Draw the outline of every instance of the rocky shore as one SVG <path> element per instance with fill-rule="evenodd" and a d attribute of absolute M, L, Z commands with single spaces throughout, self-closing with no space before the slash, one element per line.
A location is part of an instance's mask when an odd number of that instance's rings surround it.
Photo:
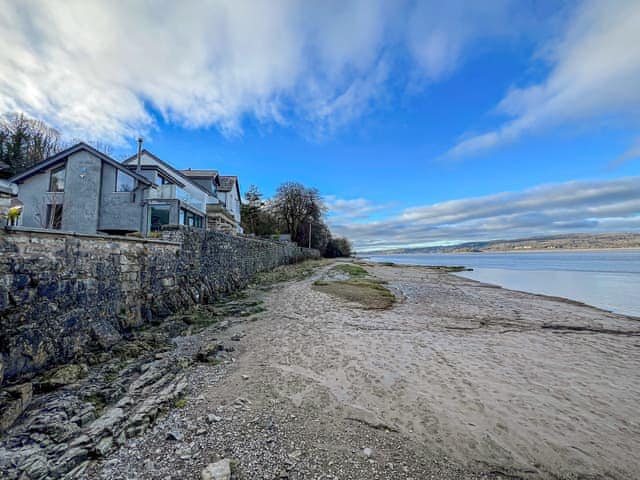
<path fill-rule="evenodd" d="M 441 269 L 364 264 L 347 268 L 318 263 L 277 269 L 237 297 L 169 318 L 164 324 L 137 331 L 108 354 L 52 371 L 10 391 L 6 404 L 25 410 L 0 438 L 0 477 L 11 479 L 77 478 L 100 479 L 331 479 L 632 478 L 640 469 L 640 423 L 636 408 L 640 387 L 640 325 L 636 320 L 565 301 L 504 290 L 450 275 Z M 396 301 L 387 302 L 389 291 Z"/>

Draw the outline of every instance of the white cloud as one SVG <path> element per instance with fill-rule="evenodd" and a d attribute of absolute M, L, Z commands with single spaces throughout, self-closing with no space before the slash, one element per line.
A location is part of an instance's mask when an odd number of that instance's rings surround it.
<path fill-rule="evenodd" d="M 519 192 L 508 192 L 485 196 L 450 201 L 406 209 L 397 215 L 382 220 L 361 222 L 333 221 L 330 226 L 336 234 L 348 236 L 360 250 L 390 246 L 424 245 L 429 243 L 496 239 L 578 232 L 593 233 L 612 231 L 640 231 L 640 177 L 628 177 L 613 180 L 593 181 L 578 181 L 538 186 Z M 372 205 L 364 199 L 352 200 L 354 210 L 358 211 Z M 351 204 L 347 201 L 339 206 L 344 210 L 348 210 Z"/>
<path fill-rule="evenodd" d="M 590 123 L 591 127 L 600 126 L 613 116 L 638 125 L 640 121 L 640 18 L 640 3 L 636 0 L 618 0 L 606 2 L 594 0 L 583 2 L 561 38 L 555 39 L 544 47 L 544 53 L 552 66 L 549 74 L 543 82 L 528 87 L 511 89 L 498 105 L 497 111 L 512 118 L 493 131 L 467 137 L 463 139 L 448 152 L 452 156 L 462 156 L 471 154 L 513 141 L 524 135 L 561 124 L 566 125 Z"/>
<path fill-rule="evenodd" d="M 378 0 L 331 1 L 319 3 L 289 0 L 244 2 L 240 1 L 160 0 L 152 2 L 67 0 L 63 3 L 40 0 L 0 0 L 0 112 L 19 111 L 44 119 L 71 136 L 117 142 L 153 128 L 155 111 L 167 121 L 190 128 L 215 127 L 228 135 L 240 135 L 245 117 L 304 128 L 314 136 L 329 135 L 368 111 L 383 98 L 390 82 L 397 81 L 396 58 L 407 52 L 415 71 L 429 80 L 439 79 L 452 71 L 477 38 L 500 33 L 495 25 L 512 24 L 507 19 L 513 2 L 497 1 L 482 14 L 473 13 L 461 1 L 441 8 L 438 3 Z"/>
<path fill-rule="evenodd" d="M 325 205 L 328 207 L 328 213 L 330 224 L 337 224 L 341 222 L 349 222 L 361 220 L 369 218 L 372 214 L 382 212 L 391 209 L 394 205 L 390 203 L 382 204 L 376 204 L 365 198 L 345 199 L 338 198 L 334 196 L 324 196 Z"/>

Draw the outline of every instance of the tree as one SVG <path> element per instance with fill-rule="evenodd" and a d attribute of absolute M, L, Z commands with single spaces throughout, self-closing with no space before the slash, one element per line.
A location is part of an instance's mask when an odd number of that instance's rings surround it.
<path fill-rule="evenodd" d="M 310 222 L 302 223 L 299 228 L 296 238 L 300 246 L 313 248 L 319 250 L 322 255 L 324 255 L 328 244 L 331 238 L 331 233 L 327 225 L 322 220 L 313 220 Z M 309 235 L 311 235 L 311 242 L 309 242 Z"/>
<path fill-rule="evenodd" d="M 59 132 L 42 121 L 30 118 L 21 113 L 15 113 L 0 117 L 0 162 L 7 164 L 12 175 L 22 172 L 39 162 L 62 150 Z"/>
<path fill-rule="evenodd" d="M 347 238 L 341 237 L 336 237 L 330 239 L 325 250 L 324 256 L 328 258 L 345 257 L 350 256 L 352 252 L 352 248 L 351 244 Z"/>
<path fill-rule="evenodd" d="M 260 218 L 262 204 L 261 199 L 262 195 L 257 186 L 251 185 L 245 194 L 245 203 L 241 204 L 241 215 L 243 230 L 247 233 L 251 233 L 256 234 L 257 226 Z"/>
<path fill-rule="evenodd" d="M 287 232 L 291 234 L 293 240 L 302 246 L 301 231 L 300 226 L 305 223 L 314 222 L 320 222 L 326 209 L 321 199 L 317 189 L 306 187 L 300 183 L 292 182 L 286 182 L 278 187 L 275 198 L 273 200 L 273 212 L 283 225 Z"/>

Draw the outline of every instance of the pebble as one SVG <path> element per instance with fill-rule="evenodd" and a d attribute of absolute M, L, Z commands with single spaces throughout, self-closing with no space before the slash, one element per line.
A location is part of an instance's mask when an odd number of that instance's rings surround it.
<path fill-rule="evenodd" d="M 209 464 L 202 470 L 201 475 L 201 480 L 230 480 L 231 474 L 231 465 L 229 459 L 224 459 L 217 462 Z"/>

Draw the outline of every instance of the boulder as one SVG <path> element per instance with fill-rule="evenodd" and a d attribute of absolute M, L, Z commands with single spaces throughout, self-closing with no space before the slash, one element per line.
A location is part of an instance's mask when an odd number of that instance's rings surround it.
<path fill-rule="evenodd" d="M 217 462 L 208 465 L 202 470 L 201 475 L 201 480 L 230 480 L 231 474 L 231 463 L 230 459 L 224 459 Z"/>
<path fill-rule="evenodd" d="M 4 389 L 0 394 L 0 431 L 7 430 L 24 411 L 32 398 L 33 390 L 31 383 L 26 383 Z"/>

